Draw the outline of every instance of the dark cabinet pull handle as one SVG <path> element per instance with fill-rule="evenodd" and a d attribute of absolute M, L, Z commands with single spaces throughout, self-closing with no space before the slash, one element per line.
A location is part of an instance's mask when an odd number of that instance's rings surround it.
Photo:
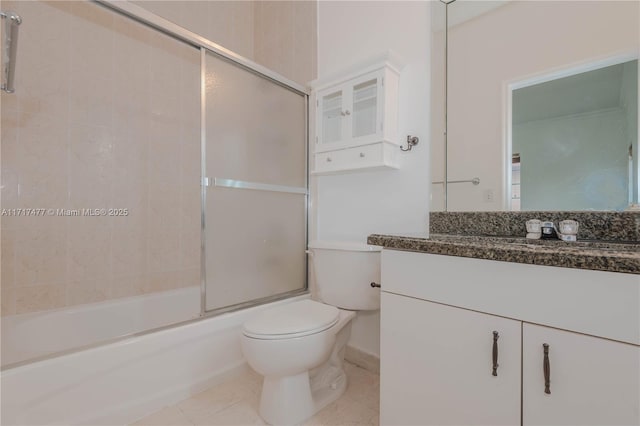
<path fill-rule="evenodd" d="M 550 387 L 550 373 L 549 350 L 549 344 L 545 343 L 543 345 L 544 356 L 543 367 L 545 383 L 545 394 L 551 394 Z"/>
<path fill-rule="evenodd" d="M 492 374 L 493 376 L 497 376 L 497 370 L 499 365 L 498 362 L 498 346 L 497 342 L 499 337 L 499 333 L 497 331 L 493 331 L 493 340 L 492 359 L 493 363 Z"/>

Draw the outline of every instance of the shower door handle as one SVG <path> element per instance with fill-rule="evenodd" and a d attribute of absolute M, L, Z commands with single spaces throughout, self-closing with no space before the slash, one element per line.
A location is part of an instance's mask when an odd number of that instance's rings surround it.
<path fill-rule="evenodd" d="M 239 180 L 218 178 L 211 178 L 205 177 L 203 180 L 203 186 L 208 186 L 229 188 L 236 189 L 253 190 L 277 192 L 300 194 L 307 195 L 309 190 L 305 187 L 297 187 L 271 184 L 256 182 L 243 181 Z"/>

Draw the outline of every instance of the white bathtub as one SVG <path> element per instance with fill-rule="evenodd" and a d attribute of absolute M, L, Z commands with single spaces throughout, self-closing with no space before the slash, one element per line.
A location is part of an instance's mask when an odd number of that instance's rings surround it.
<path fill-rule="evenodd" d="M 89 304 L 49 311 L 14 315 L 2 318 L 1 330 L 2 336 L 1 358 L 3 366 L 49 354 L 89 345 L 123 336 L 129 335 L 199 317 L 200 307 L 200 287 L 188 287 L 174 290 L 103 302 Z"/>
<path fill-rule="evenodd" d="M 301 296 L 273 303 L 205 319 L 185 325 L 122 340 L 109 344 L 5 370 L 1 374 L 1 421 L 3 425 L 26 424 L 38 425 L 59 424 L 112 425 L 130 423 L 167 405 L 185 398 L 247 368 L 240 346 L 240 332 L 242 323 L 250 316 L 267 307 L 309 297 Z M 68 315 L 62 311 L 42 319 L 49 325 L 44 333 L 35 318 L 14 324 L 25 332 L 40 332 L 35 341 L 42 340 L 43 344 L 18 345 L 16 352 L 33 354 L 43 350 L 54 350 L 71 342 L 85 341 L 89 336 L 92 340 L 99 330 L 101 336 L 130 333 L 128 326 L 148 327 L 147 319 L 164 321 L 168 318 L 167 311 L 176 308 L 175 298 L 167 305 L 169 298 L 160 298 L 153 303 L 149 300 L 126 300 L 121 315 L 106 314 L 115 302 L 94 305 L 94 315 L 92 319 L 91 309 L 77 308 Z M 70 332 L 58 330 L 61 324 L 71 328 Z M 188 302 L 190 288 L 183 294 Z M 47 332 L 59 333 L 52 337 Z"/>

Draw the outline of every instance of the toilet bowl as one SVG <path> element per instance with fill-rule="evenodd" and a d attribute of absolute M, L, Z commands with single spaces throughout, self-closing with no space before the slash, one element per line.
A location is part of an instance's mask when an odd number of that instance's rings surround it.
<path fill-rule="evenodd" d="M 346 388 L 346 378 L 342 365 L 345 346 L 350 334 L 351 320 L 355 315 L 353 311 L 340 310 L 334 307 L 310 300 L 304 300 L 275 308 L 248 322 L 243 326 L 242 348 L 248 363 L 255 371 L 264 376 L 259 411 L 264 420 L 273 425 L 286 425 L 295 424 L 306 419 L 340 396 Z M 301 324 L 287 320 L 302 316 L 306 321 Z M 266 328 L 270 328 L 273 333 L 261 334 Z"/>
<path fill-rule="evenodd" d="M 343 366 L 344 354 L 351 330 L 351 321 L 357 313 L 353 309 L 379 310 L 379 290 L 370 286 L 371 281 L 379 282 L 379 263 L 380 247 L 349 243 L 315 243 L 308 244 L 317 275 L 318 296 L 327 295 L 331 304 L 310 300 L 304 300 L 272 308 L 249 320 L 243 325 L 242 348 L 248 363 L 255 371 L 264 376 L 259 412 L 265 421 L 273 425 L 290 425 L 302 422 L 341 396 L 347 386 L 347 379 Z"/>

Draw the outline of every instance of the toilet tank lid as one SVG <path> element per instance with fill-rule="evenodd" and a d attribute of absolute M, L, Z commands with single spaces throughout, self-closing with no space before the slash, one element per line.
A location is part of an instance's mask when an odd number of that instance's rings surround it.
<path fill-rule="evenodd" d="M 354 251 L 377 252 L 381 251 L 383 247 L 374 245 L 370 245 L 363 243 L 359 242 L 347 241 L 323 241 L 316 240 L 309 242 L 308 247 L 311 249 L 343 250 L 348 251 Z"/>

